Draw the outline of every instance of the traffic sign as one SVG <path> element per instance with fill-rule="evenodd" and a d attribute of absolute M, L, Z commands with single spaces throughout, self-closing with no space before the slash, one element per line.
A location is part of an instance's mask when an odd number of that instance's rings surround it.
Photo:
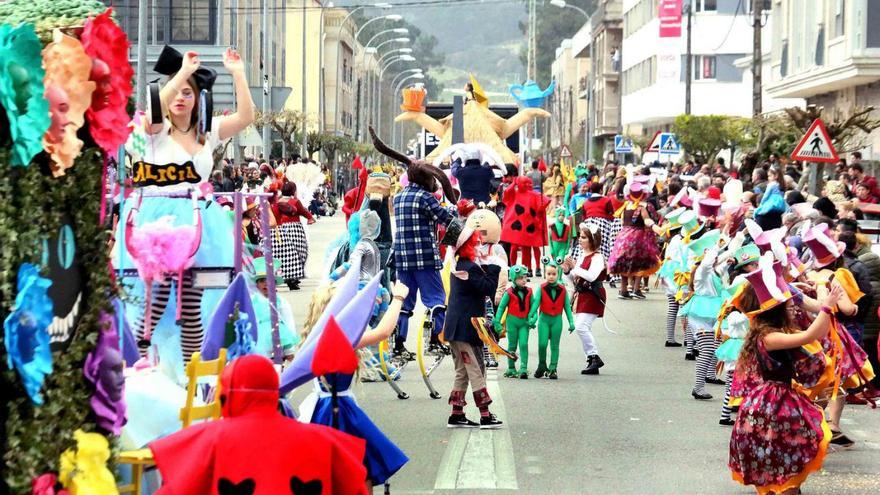
<path fill-rule="evenodd" d="M 569 158 L 573 157 L 573 155 L 571 151 L 567 145 L 562 143 L 561 148 L 560 154 L 559 156 L 563 158 Z"/>
<path fill-rule="evenodd" d="M 621 135 L 615 135 L 614 141 L 615 145 L 614 144 L 615 153 L 631 153 L 633 150 L 633 145 L 632 140 L 628 137 Z"/>
<path fill-rule="evenodd" d="M 824 124 L 820 119 L 816 119 L 802 138 L 791 155 L 791 160 L 798 160 L 808 162 L 818 162 L 835 163 L 839 161 L 839 157 L 834 147 Z"/>
<path fill-rule="evenodd" d="M 656 131 L 649 144 L 646 151 L 649 152 L 659 152 L 660 146 L 660 137 L 661 133 L 660 131 Z"/>
<path fill-rule="evenodd" d="M 676 154 L 680 153 L 680 146 L 674 133 L 661 133 L 660 136 L 659 149 L 659 153 L 664 154 Z"/>

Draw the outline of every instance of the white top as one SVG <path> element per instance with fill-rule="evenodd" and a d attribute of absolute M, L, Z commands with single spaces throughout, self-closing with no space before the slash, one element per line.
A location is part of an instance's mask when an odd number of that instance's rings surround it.
<path fill-rule="evenodd" d="M 193 186 L 209 181 L 214 167 L 213 151 L 222 143 L 219 137 L 219 128 L 224 116 L 213 117 L 211 130 L 207 133 L 205 143 L 197 153 L 190 154 L 170 136 L 171 123 L 169 119 L 163 119 L 162 129 L 154 134 L 147 134 L 146 149 L 141 159 L 135 162 L 131 177 L 137 183 L 145 184 L 141 189 L 146 192 L 186 192 Z M 151 165 L 166 166 L 170 164 L 177 165 L 177 167 L 161 167 L 167 170 L 167 174 L 146 165 L 150 170 L 139 171 L 137 163 L 141 161 Z M 192 166 L 188 167 L 186 162 L 191 162 Z M 126 149 L 130 148 L 127 142 Z M 140 181 L 139 177 L 145 181 Z"/>
<path fill-rule="evenodd" d="M 588 269 L 580 268 L 586 255 L 586 254 L 582 252 L 578 256 L 575 266 L 569 273 L 567 276 L 573 281 L 573 277 L 579 277 L 591 282 L 595 281 L 605 267 L 605 259 L 599 251 L 594 252 Z"/>

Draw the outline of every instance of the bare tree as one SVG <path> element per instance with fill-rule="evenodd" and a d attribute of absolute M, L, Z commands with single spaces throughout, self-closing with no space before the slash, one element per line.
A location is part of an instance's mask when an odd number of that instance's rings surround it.
<path fill-rule="evenodd" d="M 277 112 L 257 113 L 255 123 L 259 126 L 269 125 L 273 130 L 279 134 L 285 146 L 288 151 L 294 150 L 294 143 L 297 133 L 305 126 L 306 120 L 306 116 L 301 112 L 293 110 L 285 109 Z"/>

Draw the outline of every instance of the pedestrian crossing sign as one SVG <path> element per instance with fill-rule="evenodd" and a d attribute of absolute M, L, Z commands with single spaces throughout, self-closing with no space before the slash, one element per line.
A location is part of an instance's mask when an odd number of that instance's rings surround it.
<path fill-rule="evenodd" d="M 615 145 L 615 153 L 631 153 L 633 150 L 633 145 L 632 140 L 628 137 L 621 135 L 615 135 L 614 141 Z"/>
<path fill-rule="evenodd" d="M 563 158 L 571 158 L 573 155 L 569 147 L 565 144 L 564 143 L 561 147 L 560 155 L 559 156 Z"/>
<path fill-rule="evenodd" d="M 833 145 L 824 123 L 821 119 L 816 119 L 802 138 L 791 155 L 791 160 L 798 160 L 806 162 L 816 162 L 835 163 L 839 161 L 839 157 Z"/>
<path fill-rule="evenodd" d="M 680 151 L 680 146 L 674 133 L 660 133 L 660 140 L 659 153 L 664 154 L 679 154 L 681 150 Z"/>

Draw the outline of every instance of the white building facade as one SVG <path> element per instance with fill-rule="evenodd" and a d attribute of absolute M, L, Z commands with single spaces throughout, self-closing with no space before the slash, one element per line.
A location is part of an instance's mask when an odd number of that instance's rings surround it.
<path fill-rule="evenodd" d="M 843 120 L 856 109 L 868 106 L 880 107 L 880 9 L 880 0 L 812 0 L 808 3 L 796 0 L 773 0 L 773 15 L 777 20 L 772 31 L 773 40 L 771 70 L 773 81 L 765 86 L 770 96 L 804 98 L 807 102 L 824 108 L 823 117 L 827 120 Z M 865 159 L 880 159 L 880 132 L 875 130 L 865 141 L 866 146 L 862 151 Z M 880 117 L 876 110 L 872 118 Z"/>
<path fill-rule="evenodd" d="M 622 83 L 622 102 L 621 117 L 625 134 L 632 136 L 652 135 L 656 131 L 668 131 L 677 115 L 685 114 L 686 90 L 687 14 L 681 16 L 681 36 L 660 38 L 659 0 L 625 0 L 623 4 Z M 750 64 L 743 64 L 743 59 L 750 59 L 753 51 L 752 0 L 683 0 L 692 7 L 692 62 L 691 115 L 715 114 L 748 117 L 752 116 L 752 80 Z M 762 31 L 762 48 L 770 51 L 773 14 L 769 9 L 772 1 L 764 0 L 764 27 Z M 802 100 L 781 100 L 765 97 L 763 108 L 764 113 L 799 104 Z"/>

